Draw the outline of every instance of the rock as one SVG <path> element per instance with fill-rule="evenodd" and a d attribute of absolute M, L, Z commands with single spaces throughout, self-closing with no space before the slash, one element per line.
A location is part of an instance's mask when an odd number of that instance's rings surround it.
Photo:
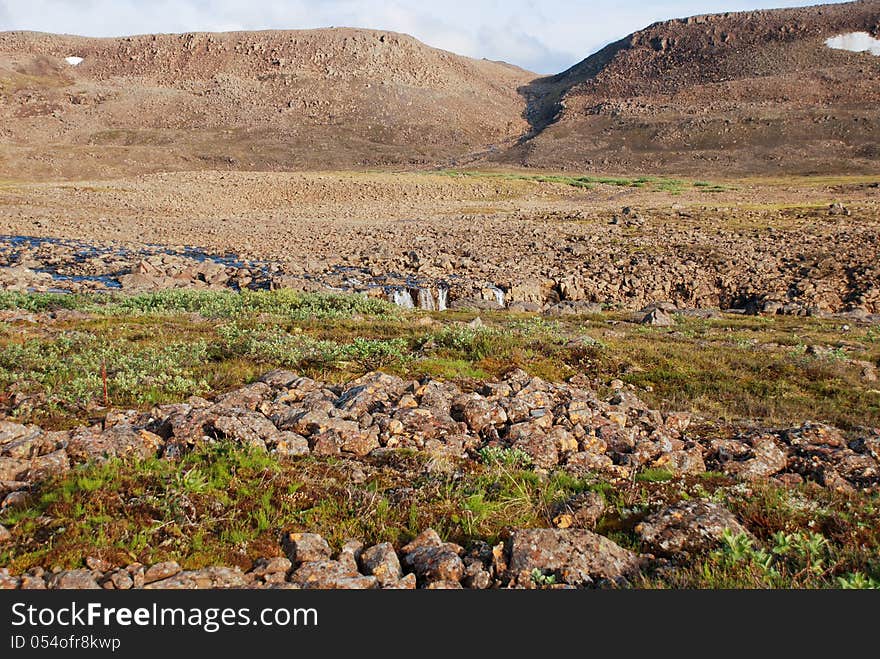
<path fill-rule="evenodd" d="M 280 457 L 295 457 L 304 455 L 308 455 L 310 451 L 308 439 L 296 433 L 288 431 L 279 431 L 275 438 L 275 444 L 271 452 Z"/>
<path fill-rule="evenodd" d="M 719 545 L 725 532 L 729 532 L 735 535 L 748 533 L 731 512 L 716 503 L 700 501 L 686 501 L 666 508 L 648 517 L 636 527 L 636 531 L 644 542 L 653 550 L 659 553 L 670 554 L 697 552 L 713 548 Z"/>
<path fill-rule="evenodd" d="M 38 482 L 59 476 L 70 470 L 70 462 L 66 451 L 63 448 L 48 454 L 33 458 L 31 464 L 27 477 L 30 482 Z"/>
<path fill-rule="evenodd" d="M 285 389 L 291 386 L 300 377 L 296 372 L 281 369 L 277 369 L 266 373 L 259 378 L 258 382 L 264 383 L 275 389 Z"/>
<path fill-rule="evenodd" d="M 264 577 L 268 575 L 278 574 L 282 574 L 286 575 L 290 570 L 292 566 L 292 562 L 286 557 L 274 557 L 270 558 L 258 558 L 255 562 L 250 574 L 260 577 Z"/>
<path fill-rule="evenodd" d="M 146 584 L 143 589 L 152 590 L 228 589 L 233 588 L 244 588 L 247 584 L 247 580 L 241 571 L 237 568 L 217 567 L 208 567 L 200 570 L 190 571 L 183 571 L 164 579 Z"/>
<path fill-rule="evenodd" d="M 331 549 L 325 539 L 318 534 L 310 533 L 292 533 L 286 534 L 283 543 L 283 548 L 292 564 L 297 565 L 304 563 L 328 560 L 331 556 Z"/>
<path fill-rule="evenodd" d="M 256 411 L 262 402 L 269 398 L 272 393 L 272 389 L 267 383 L 258 381 L 234 391 L 225 394 L 218 397 L 214 406 L 220 410 L 234 410 L 239 409 L 252 411 Z"/>
<path fill-rule="evenodd" d="M 413 590 L 417 588 L 417 580 L 415 574 L 409 573 L 397 581 L 383 587 L 386 589 Z"/>
<path fill-rule="evenodd" d="M 467 424 L 471 431 L 478 434 L 485 428 L 489 426 L 500 426 L 507 422 L 507 414 L 501 406 L 476 394 L 464 394 L 452 400 L 451 413 L 454 420 L 461 421 Z"/>
<path fill-rule="evenodd" d="M 144 583 L 147 584 L 166 579 L 181 572 L 181 568 L 179 564 L 173 561 L 169 561 L 156 564 L 147 569 L 144 574 Z"/>
<path fill-rule="evenodd" d="M 460 582 L 465 572 L 464 564 L 460 556 L 463 548 L 452 543 L 444 543 L 433 529 L 428 529 L 411 542 L 402 548 L 403 565 L 413 571 L 421 582 L 430 583 L 439 581 Z"/>
<path fill-rule="evenodd" d="M 16 577 L 11 576 L 7 568 L 0 568 L 0 590 L 11 590 L 18 589 L 20 585 L 20 579 Z"/>
<path fill-rule="evenodd" d="M 536 465 L 543 468 L 551 468 L 558 464 L 559 458 L 557 443 L 555 438 L 546 434 L 540 426 L 534 422 L 525 422 L 511 426 L 508 439 L 512 448 L 521 450 L 528 454 Z"/>
<path fill-rule="evenodd" d="M 70 459 L 78 463 L 93 461 L 101 461 L 111 458 L 134 457 L 144 459 L 155 456 L 163 443 L 162 438 L 145 430 L 138 430 L 128 424 L 120 424 L 107 429 L 99 433 L 90 428 L 83 428 L 73 433 L 66 450 Z"/>
<path fill-rule="evenodd" d="M 30 460 L 6 457 L 0 457 L 0 481 L 25 481 L 31 465 Z"/>
<path fill-rule="evenodd" d="M 386 542 L 371 547 L 363 552 L 361 556 L 361 565 L 365 574 L 375 576 L 382 588 L 399 581 L 403 574 L 398 557 L 392 545 Z"/>
<path fill-rule="evenodd" d="M 128 590 L 134 587 L 134 582 L 128 571 L 123 569 L 119 569 L 113 571 L 109 576 L 109 580 L 113 585 L 115 590 Z"/>
<path fill-rule="evenodd" d="M 654 308 L 641 318 L 640 323 L 660 327 L 665 327 L 674 326 L 676 323 L 674 318 L 658 308 Z"/>
<path fill-rule="evenodd" d="M 664 453 L 653 462 L 654 468 L 664 468 L 677 475 L 696 475 L 706 472 L 706 467 L 699 446 L 695 446 L 690 449 L 684 450 L 676 450 Z"/>
<path fill-rule="evenodd" d="M 9 530 L 4 526 L 0 523 L 0 544 L 6 543 L 10 541 L 12 536 Z"/>
<path fill-rule="evenodd" d="M 92 571 L 84 569 L 76 569 L 63 571 L 53 575 L 48 580 L 47 585 L 49 589 L 101 589 L 94 576 Z"/>
<path fill-rule="evenodd" d="M 378 587 L 378 579 L 374 576 L 363 576 L 350 566 L 337 561 L 327 560 L 303 563 L 290 577 L 290 581 L 298 585 L 302 588 L 329 589 L 370 589 Z"/>
<path fill-rule="evenodd" d="M 555 526 L 562 529 L 570 528 L 593 529 L 606 510 L 605 498 L 599 493 L 587 491 L 572 496 L 558 507 L 553 521 Z"/>
<path fill-rule="evenodd" d="M 723 470 L 727 473 L 746 480 L 753 480 L 769 477 L 785 469 L 788 461 L 786 453 L 778 447 L 773 437 L 768 435 L 755 439 L 750 450 L 741 461 L 731 461 L 723 463 Z"/>
<path fill-rule="evenodd" d="M 511 535 L 508 552 L 507 576 L 519 583 L 530 583 L 532 571 L 537 569 L 544 574 L 553 573 L 561 583 L 575 585 L 589 585 L 599 579 L 614 580 L 631 576 L 639 571 L 641 563 L 638 555 L 617 545 L 609 539 L 586 530 L 576 529 L 526 529 L 516 531 Z"/>

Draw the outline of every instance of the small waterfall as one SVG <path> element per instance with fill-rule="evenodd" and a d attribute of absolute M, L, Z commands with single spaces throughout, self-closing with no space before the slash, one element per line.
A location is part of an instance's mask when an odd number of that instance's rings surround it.
<path fill-rule="evenodd" d="M 496 286 L 493 286 L 489 289 L 494 293 L 496 301 L 501 307 L 506 307 L 506 299 L 505 292 L 500 288 Z"/>
<path fill-rule="evenodd" d="M 443 311 L 447 310 L 447 305 L 449 288 L 443 286 L 439 286 L 437 290 L 437 311 Z"/>
<path fill-rule="evenodd" d="M 418 307 L 424 310 L 431 311 L 435 311 L 435 302 L 433 294 L 429 288 L 418 288 Z"/>
<path fill-rule="evenodd" d="M 393 289 L 389 295 L 389 301 L 402 308 L 413 309 L 415 305 L 414 304 L 413 299 L 410 293 L 407 289 Z"/>

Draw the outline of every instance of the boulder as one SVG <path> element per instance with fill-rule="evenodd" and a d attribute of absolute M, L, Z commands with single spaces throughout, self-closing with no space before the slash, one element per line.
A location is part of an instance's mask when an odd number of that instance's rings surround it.
<path fill-rule="evenodd" d="M 515 531 L 511 536 L 508 550 L 507 577 L 520 583 L 529 583 L 534 570 L 538 570 L 543 574 L 552 574 L 562 583 L 580 586 L 591 584 L 600 579 L 613 581 L 632 576 L 639 571 L 641 563 L 639 556 L 604 537 L 587 530 L 570 529 L 528 529 Z"/>
<path fill-rule="evenodd" d="M 663 509 L 645 519 L 635 529 L 644 543 L 654 551 L 668 555 L 703 551 L 719 546 L 726 531 L 736 535 L 748 533 L 731 512 L 718 504 L 702 501 L 685 501 Z"/>

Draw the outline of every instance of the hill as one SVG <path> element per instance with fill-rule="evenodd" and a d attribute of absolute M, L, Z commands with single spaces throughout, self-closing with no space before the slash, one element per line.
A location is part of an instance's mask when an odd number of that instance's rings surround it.
<path fill-rule="evenodd" d="M 16 32 L 0 33 L 0 176 L 77 177 L 185 169 L 317 169 L 447 162 L 515 140 L 525 129 L 524 100 L 515 90 L 536 76 L 504 63 L 474 60 L 429 47 L 411 37 L 397 33 L 344 29 L 138 36 L 103 39 Z"/>
<path fill-rule="evenodd" d="M 875 171 L 880 154 L 880 58 L 869 53 L 828 48 L 827 39 L 857 31 L 880 37 L 880 2 L 870 1 L 792 9 L 706 15 L 658 23 L 610 45 L 557 76 L 538 79 L 521 91 L 529 97 L 529 118 L 533 131 L 503 157 L 504 161 L 541 167 L 631 171 L 718 172 L 741 174 Z"/>

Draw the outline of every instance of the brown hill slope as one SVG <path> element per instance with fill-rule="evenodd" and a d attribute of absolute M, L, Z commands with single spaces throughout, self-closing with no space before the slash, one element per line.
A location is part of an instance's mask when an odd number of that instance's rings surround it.
<path fill-rule="evenodd" d="M 534 130 L 531 137 L 502 157 L 507 161 L 535 166 L 584 169 L 727 173 L 820 172 L 877 171 L 880 160 L 880 57 L 827 48 L 826 38 L 861 30 L 880 38 L 880 2 L 874 0 L 834 5 L 701 16 L 658 23 L 613 44 L 557 76 L 537 80 L 522 91 L 530 97 L 529 118 Z"/>
<path fill-rule="evenodd" d="M 126 38 L 100 39 L 18 32 L 0 33 L 0 177 L 82 177 L 164 170 L 216 168 L 253 169 L 343 168 L 375 165 L 437 163 L 511 143 L 528 128 L 523 116 L 525 100 L 515 91 L 535 75 L 502 63 L 473 60 L 429 47 L 406 35 L 357 29 L 135 36 Z M 84 59 L 75 67 L 64 60 L 71 55 Z"/>

